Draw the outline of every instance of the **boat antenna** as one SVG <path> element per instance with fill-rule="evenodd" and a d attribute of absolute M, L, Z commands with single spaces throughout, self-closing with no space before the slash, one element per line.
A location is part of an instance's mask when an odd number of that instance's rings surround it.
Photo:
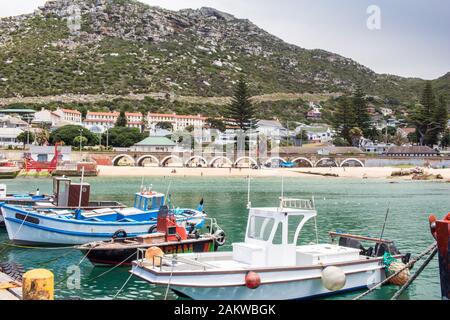
<path fill-rule="evenodd" d="M 144 186 L 144 176 L 142 176 L 141 181 L 140 192 L 142 193 Z"/>
<path fill-rule="evenodd" d="M 78 210 L 81 210 L 82 197 L 83 191 L 84 177 L 85 169 L 83 165 L 81 172 L 80 188 L 79 197 L 79 203 Z"/>
<path fill-rule="evenodd" d="M 251 207 L 250 195 L 251 189 L 251 177 L 249 174 L 248 179 L 248 186 L 247 203 L 247 209 L 250 209 Z"/>
<path fill-rule="evenodd" d="M 314 217 L 315 230 L 316 240 L 316 244 L 319 244 L 318 228 L 317 223 L 317 212 L 316 210 L 316 215 Z M 311 202 L 312 206 L 312 209 L 315 210 L 315 198 L 313 194 Z"/>
<path fill-rule="evenodd" d="M 169 184 L 165 195 L 164 204 L 167 204 L 167 199 L 169 195 L 170 190 L 172 181 L 169 181 Z"/>
<path fill-rule="evenodd" d="M 388 206 L 385 217 L 382 230 L 380 237 L 380 242 L 376 251 L 375 256 L 376 257 L 378 256 L 381 245 L 381 242 L 383 239 L 384 234 L 386 225 L 387 224 L 387 220 L 390 212 L 390 204 L 388 204 Z"/>

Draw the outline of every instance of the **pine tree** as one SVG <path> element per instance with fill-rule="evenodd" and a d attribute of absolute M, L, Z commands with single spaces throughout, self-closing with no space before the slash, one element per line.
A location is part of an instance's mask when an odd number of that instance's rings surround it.
<path fill-rule="evenodd" d="M 433 147 L 437 142 L 438 138 L 438 134 L 440 125 L 436 120 L 437 113 L 436 106 L 436 99 L 433 90 L 432 85 L 430 81 L 428 81 L 424 89 L 422 96 L 421 103 L 417 105 L 412 115 L 411 119 L 415 126 L 416 127 L 419 139 L 419 143 L 422 145 L 427 145 Z"/>
<path fill-rule="evenodd" d="M 244 78 L 241 77 L 235 89 L 235 92 L 231 103 L 227 109 L 228 116 L 236 121 L 237 126 L 241 129 L 245 131 L 251 128 L 255 127 L 257 121 L 255 117 L 255 108 L 250 99 L 251 97 L 249 91 L 248 86 Z"/>
<path fill-rule="evenodd" d="M 127 125 L 127 120 L 126 116 L 125 111 L 122 110 L 120 113 L 115 125 L 117 127 L 126 127 Z"/>
<path fill-rule="evenodd" d="M 441 135 L 446 131 L 448 124 L 448 105 L 446 100 L 444 96 L 440 96 L 439 99 L 438 103 L 434 112 L 434 121 L 437 127 L 436 132 L 437 135 Z"/>
<path fill-rule="evenodd" d="M 365 95 L 360 86 L 358 84 L 355 91 L 352 99 L 352 103 L 355 114 L 355 125 L 362 130 L 365 135 L 369 133 L 370 129 L 370 116 L 368 110 L 367 101 L 366 103 Z"/>
<path fill-rule="evenodd" d="M 351 137 L 350 132 L 353 128 L 357 127 L 356 123 L 355 114 L 353 109 L 352 104 L 348 97 L 342 97 L 339 102 L 336 110 L 334 114 L 333 124 L 335 129 L 339 136 L 343 138 L 350 144 L 352 144 L 352 135 Z"/>

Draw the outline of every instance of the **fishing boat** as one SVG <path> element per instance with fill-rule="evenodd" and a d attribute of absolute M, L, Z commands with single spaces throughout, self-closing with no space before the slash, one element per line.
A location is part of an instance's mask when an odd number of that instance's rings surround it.
<path fill-rule="evenodd" d="M 0 161 L 0 179 L 14 179 L 17 177 L 21 170 L 18 165 L 14 162 L 10 161 Z"/>
<path fill-rule="evenodd" d="M 199 229 L 192 225 L 188 230 L 177 223 L 174 212 L 166 206 L 162 206 L 158 214 L 157 221 L 157 225 L 152 229 L 156 232 L 132 238 L 126 237 L 119 237 L 106 241 L 93 242 L 83 245 L 77 247 L 95 266 L 131 266 L 132 262 L 137 259 L 137 253 L 138 249 L 144 249 L 155 248 L 166 254 L 177 253 L 189 253 L 210 252 L 217 251 L 218 247 L 225 243 L 225 235 L 223 231 L 217 224 L 216 219 L 211 219 L 207 234 L 200 234 Z"/>
<path fill-rule="evenodd" d="M 17 193 L 7 194 L 7 186 L 3 184 L 0 185 L 0 203 L 12 205 L 35 207 L 43 209 L 44 208 L 73 209 L 77 209 L 79 205 L 80 195 L 80 189 L 81 191 L 81 209 L 87 209 L 114 208 L 125 208 L 125 205 L 116 201 L 92 201 L 90 198 L 90 185 L 85 183 L 83 189 L 79 183 L 74 183 L 69 179 L 65 177 L 57 177 L 53 179 L 53 193 L 50 195 L 41 195 L 38 188 L 35 193 Z M 2 209 L 0 206 L 0 227 L 5 227 L 4 222 Z"/>
<path fill-rule="evenodd" d="M 281 197 L 279 207 L 257 208 L 250 207 L 244 243 L 232 243 L 232 251 L 224 252 L 161 255 L 148 258 L 145 250 L 138 250 L 138 260 L 133 262 L 131 273 L 139 278 L 156 285 L 170 286 L 171 290 L 180 296 L 199 300 L 237 300 L 304 299 L 340 293 L 347 291 L 365 288 L 381 282 L 385 277 L 385 268 L 380 250 L 375 250 L 379 255 L 369 254 L 358 245 L 347 246 L 336 244 L 321 244 L 317 243 L 300 245 L 297 244 L 306 223 L 316 219 L 317 214 L 313 200 L 292 199 Z M 394 257 L 401 258 L 397 253 Z"/>
<path fill-rule="evenodd" d="M 82 209 L 68 210 L 56 208 L 43 208 L 24 206 L 17 206 L 5 204 L 0 204 L 9 238 L 14 243 L 38 246 L 59 245 L 78 245 L 96 241 L 104 241 L 120 235 L 127 237 L 134 237 L 151 233 L 153 227 L 157 222 L 157 216 L 159 209 L 165 202 L 165 194 L 149 191 L 135 193 L 135 207 L 119 208 Z M 203 202 L 198 209 L 174 209 L 176 220 L 185 227 L 189 225 L 201 226 L 206 215 L 203 211 Z M 84 189 L 88 186 L 83 184 L 80 188 Z"/>

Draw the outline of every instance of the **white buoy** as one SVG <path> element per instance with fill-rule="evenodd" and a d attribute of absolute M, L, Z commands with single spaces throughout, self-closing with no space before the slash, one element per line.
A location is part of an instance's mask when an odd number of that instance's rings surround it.
<path fill-rule="evenodd" d="M 333 266 L 325 268 L 322 272 L 322 282 L 324 287 L 330 291 L 336 291 L 340 290 L 345 287 L 346 281 L 346 276 L 342 269 Z"/>

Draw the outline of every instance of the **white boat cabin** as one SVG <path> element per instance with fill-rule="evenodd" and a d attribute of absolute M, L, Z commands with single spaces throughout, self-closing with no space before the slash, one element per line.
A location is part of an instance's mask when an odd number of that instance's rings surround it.
<path fill-rule="evenodd" d="M 313 200 L 293 199 L 287 199 L 281 198 L 279 207 L 269 208 L 250 208 L 245 239 L 244 243 L 233 243 L 233 261 L 254 266 L 269 267 L 284 266 L 282 267 L 313 265 L 324 263 L 346 261 L 354 259 L 359 260 L 359 250 L 328 244 L 305 245 L 299 246 L 297 244 L 302 230 L 306 223 L 317 216 Z"/>

